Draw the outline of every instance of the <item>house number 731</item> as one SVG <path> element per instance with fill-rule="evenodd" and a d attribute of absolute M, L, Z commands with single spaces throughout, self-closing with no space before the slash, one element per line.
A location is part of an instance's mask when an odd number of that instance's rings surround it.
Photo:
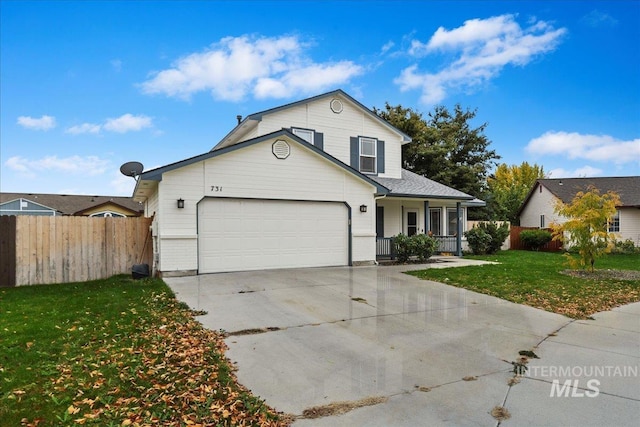
<path fill-rule="evenodd" d="M 221 192 L 222 190 L 222 186 L 216 186 L 212 185 L 211 188 L 211 192 Z"/>

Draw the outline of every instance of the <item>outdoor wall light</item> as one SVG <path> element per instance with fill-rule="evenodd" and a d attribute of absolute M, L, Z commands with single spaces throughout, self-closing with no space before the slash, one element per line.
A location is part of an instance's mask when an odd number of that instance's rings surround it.
<path fill-rule="evenodd" d="M 181 209 L 184 208 L 184 200 L 180 198 L 180 199 L 177 200 L 177 208 Z"/>
<path fill-rule="evenodd" d="M 364 205 L 360 205 L 360 212 L 362 213 L 366 213 L 367 211 L 367 206 L 363 204 Z"/>

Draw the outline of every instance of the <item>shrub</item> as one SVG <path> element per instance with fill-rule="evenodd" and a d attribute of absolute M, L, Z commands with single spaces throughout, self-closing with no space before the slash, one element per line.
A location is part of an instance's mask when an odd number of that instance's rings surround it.
<path fill-rule="evenodd" d="M 413 248 L 420 261 L 424 261 L 432 256 L 435 251 L 437 247 L 437 240 L 425 234 L 418 234 L 411 237 L 413 241 Z"/>
<path fill-rule="evenodd" d="M 537 251 L 543 246 L 552 240 L 552 234 L 546 230 L 539 229 L 537 230 L 523 230 L 520 234 L 520 238 L 524 245 L 529 248 Z"/>
<path fill-rule="evenodd" d="M 398 261 L 403 263 L 408 261 L 411 255 L 414 253 L 413 244 L 414 243 L 411 238 L 404 234 L 401 233 L 394 237 L 394 243 L 396 247 L 396 254 Z"/>
<path fill-rule="evenodd" d="M 432 256 L 437 247 L 437 240 L 425 234 L 418 234 L 410 237 L 401 233 L 394 238 L 397 260 L 402 263 L 407 262 L 411 256 L 417 256 L 420 261 L 424 261 Z"/>
<path fill-rule="evenodd" d="M 614 254 L 629 254 L 640 253 L 640 247 L 636 247 L 634 243 L 631 239 L 627 239 L 623 241 L 619 240 L 615 240 L 611 253 Z"/>
<path fill-rule="evenodd" d="M 479 227 L 475 227 L 470 230 L 465 232 L 464 235 L 467 239 L 469 246 L 474 254 L 478 255 L 487 253 L 491 244 L 492 238 L 485 230 Z"/>
<path fill-rule="evenodd" d="M 477 224 L 477 228 L 481 229 L 491 237 L 491 242 L 490 242 L 486 252 L 487 254 L 491 254 L 495 253 L 501 249 L 503 243 L 509 234 L 509 226 L 506 222 L 499 226 L 494 220 L 490 222 L 481 222 Z"/>

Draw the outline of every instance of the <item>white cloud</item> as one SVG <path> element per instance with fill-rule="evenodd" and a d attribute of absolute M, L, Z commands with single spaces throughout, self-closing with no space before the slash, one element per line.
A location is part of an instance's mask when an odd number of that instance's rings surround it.
<path fill-rule="evenodd" d="M 45 115 L 39 118 L 35 118 L 28 116 L 19 116 L 16 123 L 25 128 L 35 130 L 41 130 L 46 131 L 55 128 L 56 124 L 56 121 L 54 117 Z"/>
<path fill-rule="evenodd" d="M 600 12 L 599 10 L 593 10 L 581 18 L 581 22 L 589 26 L 594 28 L 601 27 L 612 27 L 618 25 L 618 20 L 614 18 L 610 15 L 604 12 Z"/>
<path fill-rule="evenodd" d="M 80 156 L 76 155 L 64 158 L 59 158 L 55 156 L 46 156 L 40 159 L 31 160 L 20 156 L 15 156 L 8 159 L 4 164 L 9 168 L 22 174 L 27 177 L 34 177 L 41 172 L 55 172 L 67 174 L 82 175 L 88 175 L 93 176 L 102 174 L 109 168 L 110 164 L 108 160 L 100 158 L 96 156 Z"/>
<path fill-rule="evenodd" d="M 151 117 L 144 115 L 133 115 L 128 113 L 116 118 L 107 118 L 103 124 L 89 123 L 84 123 L 67 128 L 65 132 L 73 135 L 84 134 L 99 134 L 103 130 L 119 133 L 123 133 L 137 131 L 154 126 L 153 125 L 153 120 Z"/>
<path fill-rule="evenodd" d="M 530 141 L 524 149 L 528 152 L 540 156 L 564 156 L 570 159 L 584 159 L 593 161 L 612 162 L 619 164 L 634 162 L 640 162 L 640 138 L 626 141 L 620 140 L 608 135 L 598 135 L 582 134 L 574 132 L 550 131 Z"/>
<path fill-rule="evenodd" d="M 202 52 L 190 54 L 177 60 L 171 68 L 154 73 L 149 79 L 140 85 L 145 94 L 163 94 L 168 96 L 189 99 L 193 94 L 208 90 L 215 99 L 238 101 L 251 94 L 259 98 L 281 98 L 291 96 L 297 93 L 310 93 L 348 82 L 351 78 L 364 72 L 362 67 L 350 61 L 315 63 L 304 52 L 309 47 L 295 36 L 259 37 L 245 35 L 238 37 L 225 37 Z"/>
<path fill-rule="evenodd" d="M 152 126 L 152 118 L 144 115 L 139 115 L 135 116 L 128 113 L 116 118 L 110 118 L 105 121 L 103 128 L 108 131 L 120 133 L 124 133 L 132 131 L 138 131 Z"/>
<path fill-rule="evenodd" d="M 592 166 L 587 165 L 576 169 L 572 171 L 566 170 L 562 168 L 558 168 L 554 169 L 549 172 L 549 178 L 557 178 L 580 177 L 592 177 L 602 175 L 603 171 L 602 169 L 592 167 Z"/>
<path fill-rule="evenodd" d="M 119 59 L 114 59 L 110 61 L 110 63 L 114 71 L 118 73 L 122 70 L 122 61 Z"/>
<path fill-rule="evenodd" d="M 389 41 L 381 47 L 381 53 L 384 54 L 386 53 L 395 46 L 395 43 L 393 41 Z"/>
<path fill-rule="evenodd" d="M 83 124 L 70 127 L 65 130 L 66 133 L 69 133 L 74 135 L 83 134 L 87 133 L 96 134 L 100 133 L 101 125 L 97 124 L 89 123 L 83 123 Z"/>
<path fill-rule="evenodd" d="M 416 39 L 412 41 L 408 53 L 417 58 L 440 51 L 452 52 L 457 58 L 438 72 L 432 73 L 419 71 L 417 63 L 405 69 L 394 81 L 402 91 L 422 89 L 421 102 L 430 105 L 440 102 L 447 96 L 447 91 L 453 88 L 470 89 L 482 84 L 498 75 L 505 66 L 510 65 L 523 66 L 539 55 L 554 50 L 567 30 L 563 28 L 555 29 L 546 21 L 533 21 L 527 28 L 522 28 L 515 20 L 515 15 L 502 15 L 482 20 L 478 19 L 468 20 L 460 27 L 450 30 L 440 27 L 426 44 Z"/>

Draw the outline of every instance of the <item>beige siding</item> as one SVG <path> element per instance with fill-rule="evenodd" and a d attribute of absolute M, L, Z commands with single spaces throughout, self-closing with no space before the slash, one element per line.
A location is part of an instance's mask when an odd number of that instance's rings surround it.
<path fill-rule="evenodd" d="M 253 198 L 291 200 L 346 201 L 352 210 L 353 261 L 375 261 L 375 203 L 373 199 L 374 187 L 358 179 L 351 174 L 294 142 L 290 142 L 291 154 L 286 160 L 278 159 L 272 154 L 272 141 L 266 141 L 207 160 L 165 173 L 159 187 L 159 206 L 162 216 L 159 232 L 160 246 L 160 270 L 164 272 L 170 271 L 197 270 L 197 204 L 205 197 Z M 176 201 L 181 198 L 185 201 L 185 207 L 178 210 Z M 358 207 L 363 204 L 368 206 L 368 213 L 360 213 Z"/>
<path fill-rule="evenodd" d="M 158 192 L 156 191 L 146 200 L 145 207 L 145 215 L 146 217 L 150 217 L 157 213 L 158 209 Z"/>
<path fill-rule="evenodd" d="M 525 227 L 540 227 L 541 223 L 541 215 L 545 215 L 545 227 L 549 227 L 552 222 L 562 223 L 565 220 L 554 212 L 555 203 L 558 199 L 546 188 L 543 186 L 537 185 L 527 204 L 520 215 L 520 226 Z M 539 191 L 541 187 L 543 191 Z"/>
<path fill-rule="evenodd" d="M 284 128 L 297 127 L 315 130 L 324 134 L 324 150 L 344 163 L 350 164 L 350 137 L 364 136 L 377 138 L 385 141 L 385 173 L 378 176 L 401 178 L 401 137 L 363 111 L 360 107 L 342 98 L 344 109 L 340 114 L 333 113 L 329 106 L 331 99 L 325 98 L 264 115 L 258 127 L 257 135 L 264 135 Z"/>
<path fill-rule="evenodd" d="M 629 239 L 633 241 L 636 246 L 640 247 L 640 209 L 634 207 L 620 208 L 620 232 L 618 234 L 620 239 L 623 240 Z"/>

